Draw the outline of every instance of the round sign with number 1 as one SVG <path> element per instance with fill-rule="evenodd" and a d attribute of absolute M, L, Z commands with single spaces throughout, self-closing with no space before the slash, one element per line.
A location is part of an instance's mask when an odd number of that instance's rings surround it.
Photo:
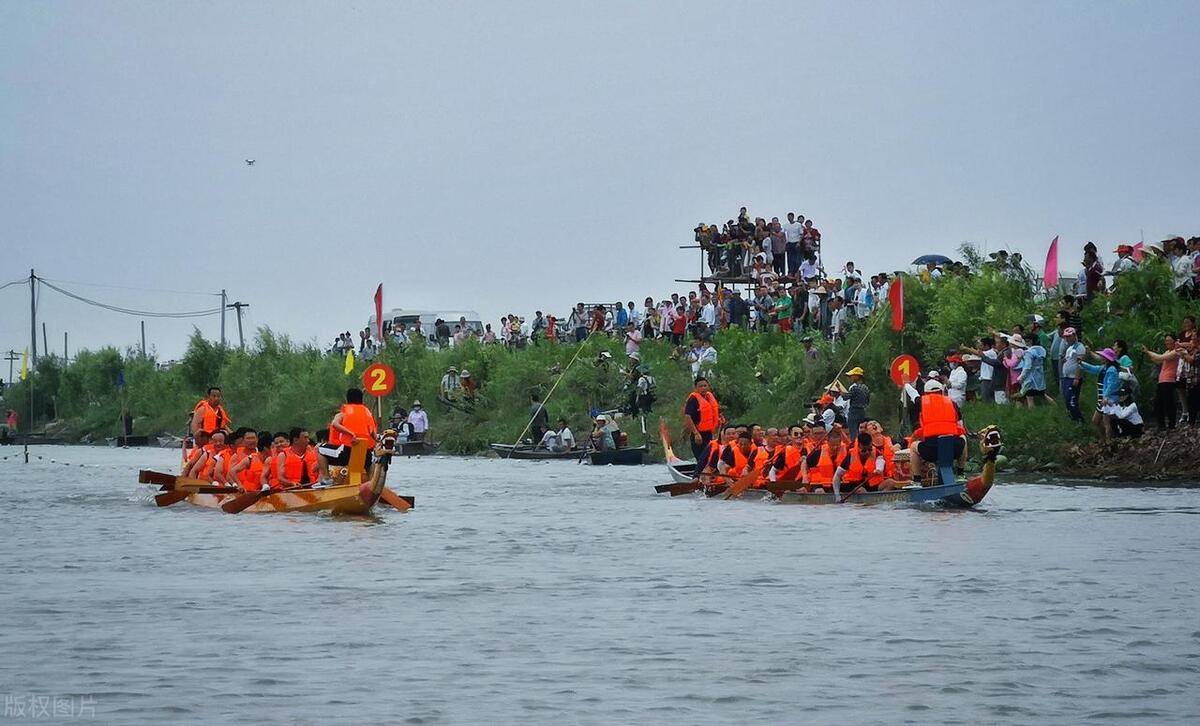
<path fill-rule="evenodd" d="M 898 387 L 903 386 L 906 378 L 910 381 L 915 380 L 920 374 L 920 367 L 918 362 L 912 355 L 904 354 L 895 358 L 892 362 L 890 368 L 890 375 L 892 379 Z"/>
<path fill-rule="evenodd" d="M 370 395 L 381 398 L 391 393 L 395 385 L 395 373 L 387 364 L 375 362 L 363 371 L 362 380 L 364 391 Z"/>

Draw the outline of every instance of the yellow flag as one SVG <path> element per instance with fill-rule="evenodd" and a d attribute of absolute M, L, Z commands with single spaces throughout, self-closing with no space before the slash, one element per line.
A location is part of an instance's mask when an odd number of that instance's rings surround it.
<path fill-rule="evenodd" d="M 355 358 L 354 357 L 353 348 L 347 351 L 344 368 L 344 374 L 348 375 L 353 371 Z"/>
<path fill-rule="evenodd" d="M 20 380 L 26 380 L 28 377 L 28 350 L 27 348 L 23 351 L 20 372 Z"/>

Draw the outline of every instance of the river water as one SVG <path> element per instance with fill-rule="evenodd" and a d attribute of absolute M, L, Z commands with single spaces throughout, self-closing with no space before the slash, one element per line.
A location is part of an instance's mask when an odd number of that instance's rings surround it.
<path fill-rule="evenodd" d="M 895 507 L 807 507 L 655 496 L 650 486 L 665 480 L 661 469 L 434 457 L 396 461 L 389 484 L 418 501 L 408 515 L 382 509 L 376 518 L 337 519 L 318 515 L 228 515 L 183 504 L 159 510 L 136 478 L 137 468 L 170 469 L 175 455 L 165 450 L 37 447 L 33 463 L 0 460 L 0 614 L 0 684 L 7 721 L 69 720 L 67 710 L 103 723 L 749 723 L 1195 723 L 1200 717 L 1200 518 L 1200 489 L 1108 488 L 999 484 L 978 512 L 944 512 Z"/>

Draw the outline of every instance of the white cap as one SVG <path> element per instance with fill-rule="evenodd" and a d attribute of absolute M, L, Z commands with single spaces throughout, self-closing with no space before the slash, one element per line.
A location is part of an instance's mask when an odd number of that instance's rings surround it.
<path fill-rule="evenodd" d="M 942 385 L 939 381 L 935 380 L 931 380 L 925 384 L 924 389 L 925 392 L 939 392 L 944 390 Z"/>

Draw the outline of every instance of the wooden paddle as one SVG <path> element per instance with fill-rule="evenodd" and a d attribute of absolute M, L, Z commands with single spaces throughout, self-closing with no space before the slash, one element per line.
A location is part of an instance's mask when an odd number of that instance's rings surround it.
<path fill-rule="evenodd" d="M 738 496 L 748 488 L 754 484 L 760 474 L 760 470 L 747 463 L 747 471 L 736 481 L 727 488 L 724 493 L 723 499 L 727 500 Z"/>
<path fill-rule="evenodd" d="M 704 488 L 704 484 L 697 480 L 689 483 L 681 483 L 670 485 L 667 491 L 671 497 L 689 494 Z"/>
<path fill-rule="evenodd" d="M 380 495 L 380 499 L 401 512 L 405 512 L 415 506 L 415 497 L 406 497 L 399 495 L 389 488 L 384 487 Z"/>
<path fill-rule="evenodd" d="M 144 483 L 158 485 L 165 487 L 173 487 L 178 477 L 175 475 L 149 470 L 141 470 L 139 473 L 139 483 Z"/>
<path fill-rule="evenodd" d="M 208 493 L 212 494 L 231 493 L 240 493 L 240 489 L 236 487 L 215 485 L 211 486 L 198 486 L 170 489 L 155 496 L 155 503 L 160 507 L 166 507 L 185 499 L 190 495 L 196 493 Z"/>
<path fill-rule="evenodd" d="M 230 499 L 221 505 L 221 509 L 227 513 L 236 514 L 251 506 L 261 499 L 274 493 L 296 489 L 309 488 L 302 485 L 278 490 L 274 490 L 268 487 L 260 490 L 252 491 L 241 494 Z"/>

